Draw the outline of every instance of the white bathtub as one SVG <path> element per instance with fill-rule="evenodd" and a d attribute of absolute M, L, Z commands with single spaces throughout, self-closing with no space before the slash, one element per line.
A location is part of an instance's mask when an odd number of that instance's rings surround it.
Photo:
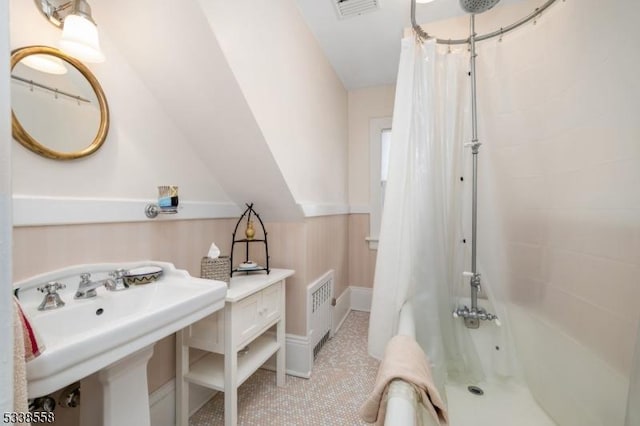
<path fill-rule="evenodd" d="M 472 383 L 483 389 L 484 395 L 478 396 L 469 392 L 466 385 L 454 384 L 446 384 L 446 397 L 451 426 L 514 426 L 551 426 L 556 425 L 537 404 L 526 386 L 515 380 L 502 380 L 496 377 L 491 377 L 480 383 Z M 385 422 L 387 426 L 404 426 L 420 424 L 417 416 L 423 416 L 422 425 L 427 426 L 438 425 L 433 418 L 423 415 L 417 406 L 417 398 L 410 384 L 397 379 L 390 385 Z M 483 323 L 478 330 L 473 330 L 472 339 L 485 370 L 489 371 L 492 364 L 500 361 L 500 349 L 499 334 L 492 323 Z M 403 308 L 400 315 L 398 333 L 415 337 L 414 307 L 408 302 Z"/>
<path fill-rule="evenodd" d="M 385 418 L 385 424 L 390 426 L 415 425 L 419 424 L 418 419 L 421 413 L 417 406 L 418 398 L 412 386 L 403 380 L 397 379 L 392 382 L 389 388 L 387 399 L 387 410 Z M 404 305 L 399 318 L 398 334 L 405 335 L 415 338 L 415 325 L 412 305 L 408 303 Z M 437 426 L 437 422 L 431 417 L 423 416 L 422 426 Z"/>

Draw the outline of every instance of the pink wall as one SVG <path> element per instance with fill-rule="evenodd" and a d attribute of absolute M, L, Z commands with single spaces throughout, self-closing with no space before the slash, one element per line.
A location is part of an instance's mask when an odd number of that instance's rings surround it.
<path fill-rule="evenodd" d="M 395 90 L 395 84 L 389 85 L 371 87 L 349 91 L 348 96 L 349 161 L 348 175 L 349 179 L 349 204 L 359 206 L 367 206 L 371 203 L 369 195 L 370 189 L 370 119 L 391 117 L 393 113 Z"/>
<path fill-rule="evenodd" d="M 352 286 L 372 288 L 377 250 L 370 249 L 366 238 L 370 236 L 369 221 L 369 214 L 370 198 L 370 120 L 378 118 L 392 117 L 393 111 L 393 106 L 395 94 L 395 85 L 385 85 L 365 88 L 349 91 L 348 96 L 349 159 L 348 175 L 349 179 L 349 204 L 360 213 L 349 215 L 349 241 L 348 284 Z"/>
<path fill-rule="evenodd" d="M 349 242 L 348 283 L 352 286 L 372 288 L 375 270 L 377 251 L 369 248 L 369 243 L 365 240 L 369 235 L 369 214 L 353 214 L 349 216 Z"/>

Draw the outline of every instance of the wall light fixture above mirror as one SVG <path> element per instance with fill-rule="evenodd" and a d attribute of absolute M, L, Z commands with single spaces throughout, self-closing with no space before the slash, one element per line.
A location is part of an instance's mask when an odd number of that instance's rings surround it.
<path fill-rule="evenodd" d="M 61 160 L 68 160 L 88 156 L 100 148 L 106 139 L 109 126 L 109 112 L 106 97 L 97 79 L 83 63 L 53 47 L 43 46 L 30 46 L 14 50 L 11 59 L 11 71 L 12 85 L 11 96 L 13 137 L 26 148 L 44 157 Z M 64 68 L 64 72 L 60 73 L 58 68 Z"/>
<path fill-rule="evenodd" d="M 63 29 L 62 36 L 60 40 L 60 49 L 74 57 L 82 61 L 90 63 L 97 63 L 102 62 L 106 59 L 100 48 L 97 27 L 91 13 L 91 8 L 86 0 L 34 0 L 36 6 L 45 17 L 54 25 Z"/>

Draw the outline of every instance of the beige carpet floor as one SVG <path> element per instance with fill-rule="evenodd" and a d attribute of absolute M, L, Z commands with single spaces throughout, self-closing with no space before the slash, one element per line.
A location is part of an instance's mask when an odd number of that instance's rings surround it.
<path fill-rule="evenodd" d="M 367 339 L 369 314 L 365 312 L 352 311 L 334 337 L 326 343 L 316 358 L 310 380 L 287 376 L 285 386 L 280 388 L 275 385 L 275 373 L 267 370 L 260 369 L 247 380 L 238 390 L 238 424 L 242 426 L 344 426 L 367 425 L 358 417 L 358 409 L 372 388 L 379 363 L 367 354 Z M 224 425 L 224 393 L 219 393 L 190 418 L 190 426 Z"/>

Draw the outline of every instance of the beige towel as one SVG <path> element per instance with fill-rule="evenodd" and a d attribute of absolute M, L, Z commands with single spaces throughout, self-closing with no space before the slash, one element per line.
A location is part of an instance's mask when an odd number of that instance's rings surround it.
<path fill-rule="evenodd" d="M 27 382 L 26 375 L 25 346 L 25 339 L 22 313 L 18 304 L 14 298 L 14 361 L 14 411 L 20 413 L 25 413 L 29 412 L 28 405 Z M 30 425 L 30 423 L 14 423 L 17 425 Z"/>
<path fill-rule="evenodd" d="M 438 391 L 433 382 L 428 360 L 422 349 L 412 337 L 401 335 L 395 335 L 386 346 L 384 357 L 379 367 L 373 391 L 360 409 L 360 416 L 364 421 L 378 425 L 383 425 L 386 411 L 386 394 L 391 381 L 399 378 L 413 385 L 418 395 L 418 400 L 440 425 L 448 425 L 448 416 L 445 405 L 440 396 Z"/>

